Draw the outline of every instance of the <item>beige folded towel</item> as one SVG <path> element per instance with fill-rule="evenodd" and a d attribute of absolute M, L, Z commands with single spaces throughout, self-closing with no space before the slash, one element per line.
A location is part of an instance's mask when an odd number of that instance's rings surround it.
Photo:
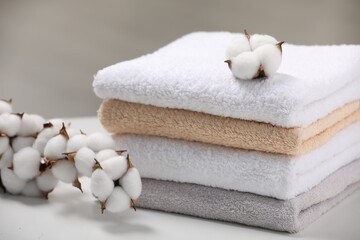
<path fill-rule="evenodd" d="M 360 101 L 358 100 L 347 104 L 342 107 L 337 109 L 321 119 L 306 127 L 292 128 L 286 128 L 275 126 L 270 124 L 218 116 L 204 113 L 185 110 L 158 107 L 147 105 L 127 102 L 116 99 L 104 100 L 99 110 L 99 118 L 104 127 L 111 133 L 129 133 L 151 135 L 208 143 L 230 147 L 294 155 L 298 155 L 306 153 L 322 144 L 343 128 L 360 119 Z"/>

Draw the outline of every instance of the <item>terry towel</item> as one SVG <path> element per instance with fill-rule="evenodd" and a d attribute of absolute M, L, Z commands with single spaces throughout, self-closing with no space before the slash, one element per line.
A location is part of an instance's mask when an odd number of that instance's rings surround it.
<path fill-rule="evenodd" d="M 353 192 L 360 187 L 360 159 L 335 172 L 311 190 L 296 197 L 290 200 L 279 200 L 254 194 L 208 187 L 199 185 L 149 179 L 143 179 L 143 191 L 140 197 L 137 205 L 140 207 L 195 216 L 205 218 L 238 223 L 266 228 L 274 230 L 292 232 L 298 232 L 314 221 Z"/>
<path fill-rule="evenodd" d="M 116 99 L 109 99 L 103 101 L 99 111 L 99 118 L 102 124 L 109 132 L 118 134 L 131 133 L 159 136 L 208 143 L 230 147 L 294 155 L 298 155 L 306 153 L 324 143 L 337 132 L 355 121 L 360 119 L 360 101 L 354 101 L 336 110 L 319 120 L 306 127 L 288 128 L 278 127 L 270 124 L 217 116 L 198 112 L 176 109 L 165 108 L 148 105 L 127 102 Z"/>
<path fill-rule="evenodd" d="M 338 133 L 325 144 L 307 154 L 295 157 L 286 155 L 268 153 L 223 147 L 209 144 L 142 135 L 115 135 L 114 137 L 119 148 L 128 150 L 132 160 L 141 173 L 142 177 L 180 182 L 193 183 L 207 186 L 253 193 L 280 199 L 290 199 L 310 189 L 319 183 L 327 176 L 341 167 L 360 157 L 360 122 L 356 122 Z"/>
<path fill-rule="evenodd" d="M 184 36 L 153 53 L 132 60 L 119 63 L 99 71 L 96 75 L 93 84 L 94 90 L 98 97 L 105 99 L 114 98 L 129 102 L 145 104 L 166 108 L 182 109 L 238 119 L 269 123 L 277 126 L 289 128 L 296 127 L 305 127 L 347 103 L 360 99 L 360 45 L 320 46 L 300 46 L 288 44 L 283 44 L 283 57 L 281 65 L 277 74 L 270 78 L 250 81 L 236 79 L 224 62 L 225 58 L 225 51 L 228 45 L 238 34 L 223 32 L 197 32 Z"/>

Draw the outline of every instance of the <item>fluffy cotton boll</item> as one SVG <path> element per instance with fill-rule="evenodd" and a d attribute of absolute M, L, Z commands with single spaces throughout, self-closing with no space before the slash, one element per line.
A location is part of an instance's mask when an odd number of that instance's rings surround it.
<path fill-rule="evenodd" d="M 12 166 L 13 158 L 13 152 L 12 148 L 9 147 L 1 156 L 0 154 L 0 169 L 7 168 Z"/>
<path fill-rule="evenodd" d="M 40 174 L 39 169 L 41 161 L 41 156 L 39 152 L 39 151 L 30 147 L 26 147 L 14 154 L 13 159 L 14 173 L 21 179 L 25 180 L 29 180 L 35 177 Z"/>
<path fill-rule="evenodd" d="M 274 74 L 280 66 L 282 57 L 281 52 L 277 46 L 275 45 L 266 44 L 256 49 L 254 52 L 258 57 L 263 68 L 266 76 L 270 76 Z"/>
<path fill-rule="evenodd" d="M 119 181 L 120 184 L 128 195 L 130 196 L 130 198 L 135 200 L 136 199 L 140 196 L 142 190 L 142 186 L 140 174 L 136 168 L 130 168 L 126 173 Z"/>
<path fill-rule="evenodd" d="M 235 57 L 241 53 L 248 51 L 251 51 L 249 41 L 245 35 L 242 35 L 232 41 L 228 46 L 227 50 L 226 51 L 226 55 L 227 59 L 231 59 Z"/>
<path fill-rule="evenodd" d="M 81 133 L 80 129 L 71 128 L 67 128 L 69 129 L 66 129 L 69 136 L 69 138 L 71 138 L 75 136 L 80 135 Z"/>
<path fill-rule="evenodd" d="M 40 137 L 38 137 L 34 142 L 32 146 L 32 147 L 40 152 L 43 157 L 44 154 L 44 149 L 48 141 L 48 139 Z"/>
<path fill-rule="evenodd" d="M 53 128 L 57 131 L 59 131 L 62 127 L 62 125 L 65 121 L 63 119 L 59 119 L 58 118 L 54 119 L 50 119 L 48 122 L 52 123 L 53 127 L 51 128 Z M 69 127 L 70 125 L 69 123 L 65 123 L 65 127 Z"/>
<path fill-rule="evenodd" d="M 25 186 L 21 192 L 22 195 L 30 197 L 39 197 L 43 194 L 42 193 L 37 184 L 35 180 L 33 180 L 28 182 L 27 182 Z"/>
<path fill-rule="evenodd" d="M 90 134 L 87 139 L 87 146 L 91 149 L 96 152 L 106 149 L 115 149 L 115 143 L 113 139 L 109 135 L 102 133 L 97 133 L 99 132 L 91 134 Z"/>
<path fill-rule="evenodd" d="M 87 146 L 87 136 L 85 135 L 79 134 L 81 135 L 76 135 L 72 137 L 70 137 L 69 141 L 68 139 L 66 151 L 67 153 L 74 152 L 75 152 L 82 148 Z"/>
<path fill-rule="evenodd" d="M 130 209 L 131 205 L 131 200 L 130 198 L 124 190 L 120 187 L 115 187 L 113 191 L 109 197 L 106 202 L 106 210 L 108 210 L 110 212 L 117 213 L 122 212 L 126 210 Z"/>
<path fill-rule="evenodd" d="M 110 158 L 118 156 L 118 154 L 115 150 L 111 149 L 106 149 L 99 151 L 96 155 L 95 157 L 97 161 L 101 163 L 102 162 Z"/>
<path fill-rule="evenodd" d="M 0 115 L 0 132 L 5 133 L 7 136 L 12 137 L 16 135 L 20 129 L 21 125 L 21 119 L 18 115 L 14 114 L 11 114 L 5 113 Z"/>
<path fill-rule="evenodd" d="M 252 52 L 245 52 L 235 57 L 232 61 L 232 67 L 231 69 L 233 73 L 237 78 L 245 80 L 249 79 L 253 79 L 257 74 L 260 67 L 260 62 L 257 56 L 257 55 Z"/>
<path fill-rule="evenodd" d="M 123 156 L 117 156 L 110 158 L 102 162 L 101 161 L 101 166 L 103 169 L 109 176 L 112 180 L 116 180 L 118 179 L 126 173 L 128 166 L 126 158 Z"/>
<path fill-rule="evenodd" d="M 61 181 L 67 183 L 73 183 L 77 178 L 77 172 L 75 167 L 73 163 L 72 163 L 67 160 L 59 160 L 52 166 L 51 170 L 54 176 Z"/>
<path fill-rule="evenodd" d="M 4 137 L 0 137 L 0 155 L 4 153 L 10 146 L 9 145 L 9 138 L 5 136 Z"/>
<path fill-rule="evenodd" d="M 90 149 L 86 147 L 84 147 L 77 151 L 77 152 L 74 158 L 75 162 L 75 166 L 78 171 L 83 175 L 89 177 L 91 177 L 93 167 L 95 163 L 94 157 L 95 159 L 95 153 Z"/>
<path fill-rule="evenodd" d="M 22 191 L 25 186 L 27 182 L 26 181 L 21 179 L 11 170 L 7 168 L 3 168 L 1 171 L 1 180 L 7 192 L 11 193 L 12 194 L 18 194 Z"/>
<path fill-rule="evenodd" d="M 90 188 L 92 193 L 99 201 L 104 202 L 111 194 L 114 188 L 114 183 L 110 177 L 101 169 L 96 169 L 93 173 L 91 177 L 91 181 Z"/>
<path fill-rule="evenodd" d="M 31 116 L 35 123 L 35 129 L 37 133 L 41 131 L 43 128 L 43 124 L 45 123 L 45 119 L 39 115 L 35 114 L 31 114 L 30 116 Z"/>
<path fill-rule="evenodd" d="M 44 172 L 35 179 L 37 184 L 39 188 L 42 192 L 49 192 L 53 190 L 56 186 L 58 182 L 58 180 L 53 174 L 51 170 L 47 170 Z"/>
<path fill-rule="evenodd" d="M 33 116 L 25 113 L 22 117 L 21 120 L 21 126 L 17 134 L 17 135 L 22 136 L 31 136 L 36 134 L 38 130 L 38 126 L 36 121 L 34 117 L 33 119 Z"/>
<path fill-rule="evenodd" d="M 253 34 L 255 35 L 251 35 L 250 40 L 250 45 L 252 50 L 254 50 L 261 46 L 266 45 L 264 44 L 269 44 L 274 45 L 278 42 L 277 41 L 274 37 L 267 35 L 257 34 Z"/>
<path fill-rule="evenodd" d="M 15 153 L 16 152 L 17 152 L 24 148 L 32 146 L 35 140 L 35 138 L 33 137 L 23 137 L 19 136 L 12 139 L 12 147 Z"/>
<path fill-rule="evenodd" d="M 10 103 L 6 101 L 2 100 L 0 100 L 0 114 L 7 113 L 11 113 L 12 111 L 12 107 Z"/>
<path fill-rule="evenodd" d="M 67 152 L 66 151 L 67 145 L 67 139 L 62 135 L 57 135 L 49 140 L 46 145 L 44 149 L 44 156 L 48 159 L 55 160 L 59 159 L 63 159 L 64 157 L 63 153 Z"/>

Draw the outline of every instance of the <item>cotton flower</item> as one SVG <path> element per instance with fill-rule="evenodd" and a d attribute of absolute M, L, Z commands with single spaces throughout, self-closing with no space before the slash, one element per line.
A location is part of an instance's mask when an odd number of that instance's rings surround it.
<path fill-rule="evenodd" d="M 111 194 L 114 188 L 114 183 L 112 179 L 107 175 L 105 171 L 99 168 L 94 171 L 91 177 L 91 181 L 90 188 L 93 195 L 101 202 L 105 202 L 106 200 Z"/>
<path fill-rule="evenodd" d="M 109 135 L 102 133 L 97 132 L 89 135 L 87 139 L 87 146 L 91 149 L 96 152 L 106 149 L 115 149 L 115 143 L 113 139 Z"/>
<path fill-rule="evenodd" d="M 54 189 L 58 182 L 58 180 L 53 174 L 51 170 L 47 170 L 40 175 L 36 177 L 36 183 L 41 191 L 44 193 L 48 193 L 52 191 Z"/>
<path fill-rule="evenodd" d="M 20 129 L 21 125 L 21 114 L 13 114 L 5 113 L 0 115 L 0 133 L 4 133 L 5 134 L 9 137 L 12 137 L 16 135 Z"/>
<path fill-rule="evenodd" d="M 273 36 L 256 34 L 250 36 L 245 30 L 245 34 L 239 37 L 229 44 L 226 52 L 227 60 L 225 61 L 236 78 L 245 80 L 273 76 L 281 64 L 282 50 L 281 46 L 284 42 L 278 42 Z"/>
<path fill-rule="evenodd" d="M 115 150 L 111 149 L 106 149 L 99 151 L 96 155 L 95 157 L 97 161 L 101 163 L 102 162 L 112 157 L 118 156 L 118 154 Z"/>
<path fill-rule="evenodd" d="M 33 137 L 25 137 L 19 136 L 12 139 L 12 147 L 15 153 L 26 147 L 31 147 L 33 144 L 35 140 L 35 138 Z"/>
<path fill-rule="evenodd" d="M 77 172 L 75 167 L 73 163 L 72 163 L 67 160 L 59 160 L 52 166 L 51 170 L 53 175 L 58 179 L 63 182 L 68 183 L 73 183 L 77 178 Z"/>
<path fill-rule="evenodd" d="M 140 196 L 142 189 L 141 177 L 138 171 L 132 164 L 130 160 L 128 154 L 127 158 L 128 164 L 128 170 L 122 178 L 120 178 L 119 183 L 130 197 L 131 199 L 135 200 Z"/>
<path fill-rule="evenodd" d="M 93 169 L 93 167 L 95 163 L 95 154 L 91 149 L 87 147 L 84 147 L 77 151 L 74 158 L 75 164 L 75 166 L 79 173 L 85 176 L 90 177 L 91 177 Z"/>
<path fill-rule="evenodd" d="M 27 182 L 24 188 L 22 189 L 21 194 L 25 196 L 32 197 L 40 197 L 42 194 L 41 190 L 39 189 L 38 185 L 37 185 L 35 180 L 30 180 L 32 181 Z"/>
<path fill-rule="evenodd" d="M 67 153 L 74 152 L 75 152 L 82 148 L 87 146 L 87 136 L 85 135 L 80 134 L 72 137 L 68 140 L 66 150 Z"/>
<path fill-rule="evenodd" d="M 44 155 L 47 159 L 52 160 L 63 159 L 64 157 L 63 153 L 67 152 L 66 151 L 67 144 L 67 140 L 65 136 L 61 135 L 57 135 L 49 140 L 46 144 L 44 150 Z"/>
<path fill-rule="evenodd" d="M 39 170 L 41 159 L 40 153 L 37 150 L 30 147 L 26 147 L 15 153 L 13 157 L 14 173 L 21 179 L 25 180 L 29 180 L 35 177 L 40 174 L 40 170 Z"/>
<path fill-rule="evenodd" d="M 11 167 L 12 166 L 13 154 L 14 153 L 11 147 L 9 147 L 4 153 L 0 155 L 0 169 L 7 168 Z"/>
<path fill-rule="evenodd" d="M 112 180 L 117 180 L 122 176 L 124 175 L 127 170 L 128 166 L 128 164 L 126 158 L 123 156 L 117 156 L 110 158 L 100 163 L 102 168 Z"/>
<path fill-rule="evenodd" d="M 4 137 L 0 137 L 0 156 L 10 147 L 9 142 L 9 138 L 6 136 L 2 136 Z"/>
<path fill-rule="evenodd" d="M 22 115 L 21 120 L 21 125 L 19 130 L 17 133 L 18 136 L 32 136 L 36 134 L 39 130 L 39 120 L 37 116 L 31 115 L 25 113 L 25 114 Z"/>
<path fill-rule="evenodd" d="M 28 181 L 19 178 L 11 169 L 7 168 L 3 168 L 2 170 L 1 168 L 1 179 L 2 183 L 6 190 L 8 192 L 12 194 L 19 194 L 24 188 L 27 182 Z"/>
<path fill-rule="evenodd" d="M 118 186 L 114 188 L 114 189 L 109 197 L 106 202 L 106 207 L 105 205 L 107 211 L 114 213 L 122 212 L 130 208 L 131 206 L 131 200 L 129 196 L 121 187 Z"/>

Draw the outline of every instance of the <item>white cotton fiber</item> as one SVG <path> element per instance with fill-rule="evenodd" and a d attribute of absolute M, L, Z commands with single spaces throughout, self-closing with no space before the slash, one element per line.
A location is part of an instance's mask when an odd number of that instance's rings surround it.
<path fill-rule="evenodd" d="M 77 151 L 77 153 L 74 158 L 75 162 L 75 166 L 78 171 L 83 175 L 89 177 L 91 177 L 92 173 L 92 170 L 95 163 L 95 154 L 90 148 L 84 147 Z"/>
<path fill-rule="evenodd" d="M 127 170 L 128 166 L 126 158 L 123 156 L 117 156 L 110 158 L 102 162 L 101 161 L 101 166 L 103 169 L 109 176 L 112 180 L 117 180 L 125 174 Z"/>
<path fill-rule="evenodd" d="M 76 135 L 72 137 L 70 137 L 69 141 L 68 139 L 66 151 L 67 153 L 74 152 L 75 152 L 82 148 L 87 146 L 87 136 L 85 135 L 79 134 L 81 135 Z"/>
<path fill-rule="evenodd" d="M 22 117 L 21 120 L 21 125 L 17 135 L 22 136 L 32 136 L 36 134 L 38 130 L 39 127 L 37 122 L 37 118 L 25 113 Z"/>
<path fill-rule="evenodd" d="M 252 51 L 251 50 L 248 38 L 244 35 L 241 35 L 237 37 L 237 38 L 230 42 L 226 51 L 226 59 L 230 59 L 234 58 L 241 53 L 248 51 Z"/>
<path fill-rule="evenodd" d="M 2 170 L 1 168 L 1 180 L 7 192 L 11 193 L 12 194 L 18 194 L 22 191 L 25 186 L 27 182 L 17 177 L 13 171 L 7 168 L 3 168 Z"/>
<path fill-rule="evenodd" d="M 263 45 L 268 44 L 274 45 L 278 42 L 277 41 L 274 37 L 267 35 L 257 34 L 253 34 L 255 35 L 251 35 L 250 40 L 251 49 L 254 50 Z"/>
<path fill-rule="evenodd" d="M 75 167 L 73 163 L 72 163 L 67 160 L 59 160 L 52 166 L 51 170 L 53 175 L 58 179 L 63 182 L 68 183 L 73 183 L 77 178 L 77 172 Z"/>
<path fill-rule="evenodd" d="M 7 136 L 12 137 L 16 135 L 20 129 L 21 125 L 21 120 L 19 116 L 15 114 L 14 114 L 5 113 L 0 115 L 0 132 L 5 133 Z"/>
<path fill-rule="evenodd" d="M 49 192 L 53 190 L 57 184 L 58 183 L 58 179 L 54 176 L 51 170 L 47 170 L 37 177 L 36 178 L 36 183 L 41 191 L 45 192 Z"/>
<path fill-rule="evenodd" d="M 66 130 L 68 134 L 69 138 L 71 138 L 75 136 L 80 135 L 81 133 L 80 129 L 71 128 L 67 128 Z"/>
<path fill-rule="evenodd" d="M 29 180 L 35 177 L 40 174 L 39 168 L 40 166 L 41 160 L 41 156 L 39 152 L 39 151 L 30 147 L 26 147 L 15 153 L 13 157 L 13 161 L 14 173 L 21 179 L 25 180 Z"/>
<path fill-rule="evenodd" d="M 21 192 L 22 195 L 30 197 L 40 197 L 42 194 L 41 190 L 39 189 L 38 185 L 37 185 L 35 180 L 30 180 L 32 181 L 27 182 L 25 186 Z"/>
<path fill-rule="evenodd" d="M 27 147 L 31 147 L 33 144 L 35 140 L 35 138 L 33 137 L 25 137 L 19 136 L 12 139 L 12 147 L 15 153 L 22 149 Z"/>
<path fill-rule="evenodd" d="M 108 159 L 113 157 L 118 156 L 118 154 L 115 150 L 111 149 L 105 149 L 100 151 L 96 154 L 96 156 L 95 157 L 97 161 L 101 163 L 102 162 Z"/>
<path fill-rule="evenodd" d="M 57 135 L 49 140 L 46 145 L 44 149 L 44 156 L 48 159 L 55 160 L 64 158 L 64 154 L 62 153 L 66 153 L 67 141 L 67 140 L 64 136 L 60 135 Z"/>
<path fill-rule="evenodd" d="M 10 147 L 9 142 L 9 138 L 5 136 L 4 137 L 0 137 L 0 155 L 2 154 Z"/>
<path fill-rule="evenodd" d="M 266 76 L 271 76 L 275 74 L 279 67 L 280 66 L 282 57 L 280 49 L 275 45 L 266 44 L 256 49 L 254 52 L 258 57 L 263 68 L 265 72 Z"/>
<path fill-rule="evenodd" d="M 30 115 L 33 120 L 34 120 L 35 124 L 35 129 L 37 133 L 41 131 L 43 128 L 43 124 L 45 123 L 45 119 L 41 116 L 36 114 L 32 114 Z"/>
<path fill-rule="evenodd" d="M 91 177 L 91 182 L 90 186 L 92 194 L 100 201 L 104 202 L 110 195 L 112 192 L 114 188 L 114 183 L 108 175 L 101 169 L 96 169 L 93 173 Z"/>
<path fill-rule="evenodd" d="M 13 158 L 13 151 L 11 147 L 10 147 L 1 155 L 0 156 L 0 169 L 7 168 L 12 166 Z"/>
<path fill-rule="evenodd" d="M 135 200 L 136 199 L 140 196 L 142 190 L 142 186 L 140 174 L 136 168 L 130 168 L 126 173 L 119 181 L 120 184 L 128 195 L 129 195 L 131 199 Z"/>
<path fill-rule="evenodd" d="M 232 69 L 231 69 L 233 73 L 237 78 L 246 80 L 247 79 L 251 79 L 256 75 L 258 71 L 260 66 L 260 62 L 256 54 L 252 52 L 244 52 L 239 55 L 233 59 L 232 60 Z"/>
<path fill-rule="evenodd" d="M 118 186 L 119 187 L 115 187 L 113 191 L 109 197 L 106 202 L 106 210 L 110 211 L 108 212 L 117 213 L 122 212 L 128 209 L 130 209 L 131 205 L 131 200 L 129 196 L 127 194 L 122 188 Z"/>
<path fill-rule="evenodd" d="M 87 146 L 91 149 L 96 152 L 106 149 L 115 149 L 115 144 L 111 136 L 103 133 L 96 132 L 89 135 L 87 141 Z"/>

